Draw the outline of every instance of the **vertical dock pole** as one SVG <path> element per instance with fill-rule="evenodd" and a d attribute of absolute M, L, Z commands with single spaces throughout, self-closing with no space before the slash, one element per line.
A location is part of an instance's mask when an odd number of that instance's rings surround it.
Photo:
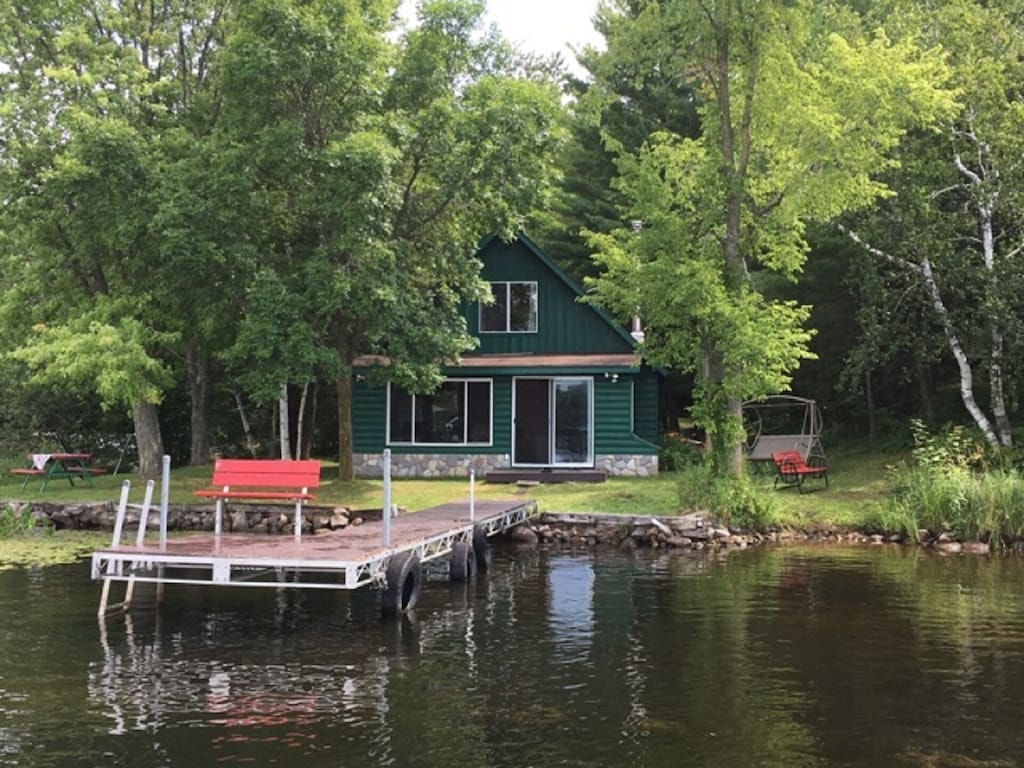
<path fill-rule="evenodd" d="M 469 509 L 470 523 L 475 522 L 475 469 L 471 468 L 469 471 Z"/>
<path fill-rule="evenodd" d="M 159 524 L 159 543 L 161 550 L 166 550 L 169 507 L 169 495 L 170 473 L 171 457 L 165 454 L 162 458 L 161 487 L 160 509 Z"/>
<path fill-rule="evenodd" d="M 383 453 L 382 467 L 383 475 L 384 493 L 382 515 L 382 524 L 383 546 L 390 547 L 391 538 L 390 534 L 391 502 L 392 497 L 391 490 L 391 453 L 390 449 L 385 449 Z"/>
<path fill-rule="evenodd" d="M 161 551 L 166 551 L 169 510 L 169 494 L 171 459 L 170 455 L 163 455 L 162 460 L 161 491 L 159 526 L 159 544 Z M 164 594 L 164 585 L 162 580 L 164 572 L 164 566 L 160 565 L 157 570 L 156 601 L 158 605 L 162 603 Z"/>

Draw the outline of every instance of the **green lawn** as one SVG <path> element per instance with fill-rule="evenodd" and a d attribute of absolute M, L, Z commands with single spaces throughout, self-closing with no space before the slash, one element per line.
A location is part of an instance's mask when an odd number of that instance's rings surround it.
<path fill-rule="evenodd" d="M 755 475 L 760 488 L 777 501 L 780 522 L 793 526 L 858 526 L 870 519 L 871 508 L 886 496 L 886 467 L 901 460 L 901 456 L 851 449 L 832 452 L 829 489 L 817 481 L 808 481 L 806 488 L 814 491 L 799 494 L 795 488 L 773 490 L 771 474 Z M 681 511 L 676 475 L 664 473 L 654 478 L 611 479 L 601 484 L 571 483 L 518 487 L 514 485 L 477 482 L 476 498 L 489 499 L 516 497 L 536 499 L 545 512 L 593 512 L 643 515 L 672 515 Z M 0 500 L 35 500 L 59 503 L 118 500 L 122 481 L 132 480 L 131 500 L 138 501 L 143 497 L 144 482 L 132 476 L 102 476 L 95 479 L 94 487 L 70 486 L 66 480 L 52 482 L 44 492 L 39 492 L 39 483 L 32 479 L 22 492 L 21 481 L 5 472 L 0 480 Z M 333 479 L 336 464 L 324 461 L 321 487 L 317 490 L 318 504 L 364 509 L 381 505 L 382 481 L 362 479 L 346 482 Z M 393 482 L 393 502 L 413 511 L 445 502 L 468 498 L 469 489 L 467 480 L 439 480 L 400 479 Z M 172 471 L 170 498 L 172 504 L 202 503 L 192 491 L 209 486 L 210 470 L 206 468 L 180 468 Z M 7 461 L 6 466 L 21 466 L 18 462 Z"/>

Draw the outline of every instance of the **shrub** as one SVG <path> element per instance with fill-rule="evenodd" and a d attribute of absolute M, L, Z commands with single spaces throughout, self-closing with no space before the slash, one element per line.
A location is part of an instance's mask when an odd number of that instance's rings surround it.
<path fill-rule="evenodd" d="M 915 537 L 922 528 L 936 534 L 945 531 L 962 540 L 986 540 L 998 547 L 1006 537 L 1014 539 L 1024 535 L 1024 477 L 1013 467 L 982 470 L 991 464 L 992 454 L 976 439 L 969 437 L 961 427 L 951 427 L 942 435 L 931 435 L 919 421 L 912 424 L 915 439 L 914 465 L 890 468 L 891 497 L 879 516 L 879 525 Z"/>
<path fill-rule="evenodd" d="M 19 513 L 13 505 L 5 505 L 0 510 L 0 539 L 28 533 L 34 530 L 35 522 L 31 508 L 26 504 Z"/>
<path fill-rule="evenodd" d="M 678 471 L 702 462 L 702 445 L 678 433 L 666 433 L 662 438 L 659 450 L 659 471 Z"/>
<path fill-rule="evenodd" d="M 680 471 L 678 484 L 681 506 L 689 511 L 705 511 L 726 525 L 749 530 L 766 528 L 775 521 L 777 508 L 774 498 L 759 491 L 755 484 L 747 476 L 718 475 L 705 464 L 692 464 Z"/>

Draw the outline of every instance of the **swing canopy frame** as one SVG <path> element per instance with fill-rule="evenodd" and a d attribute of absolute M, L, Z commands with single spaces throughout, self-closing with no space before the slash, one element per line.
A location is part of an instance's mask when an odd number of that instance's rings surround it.
<path fill-rule="evenodd" d="M 779 451 L 798 451 L 806 463 L 828 464 L 821 441 L 822 421 L 819 406 L 815 400 L 791 395 L 773 395 L 766 398 L 742 402 L 742 413 L 748 437 L 747 446 L 747 459 L 756 462 L 772 462 L 772 454 Z"/>

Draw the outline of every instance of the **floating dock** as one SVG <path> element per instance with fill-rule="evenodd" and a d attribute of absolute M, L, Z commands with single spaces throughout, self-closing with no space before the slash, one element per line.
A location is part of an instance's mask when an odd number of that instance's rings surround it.
<path fill-rule="evenodd" d="M 304 535 L 299 541 L 288 535 L 258 534 L 190 534 L 168 539 L 163 546 L 156 542 L 127 544 L 95 551 L 92 556 L 92 579 L 100 580 L 267 587 L 295 587 L 329 589 L 354 589 L 374 583 L 383 584 L 389 561 L 397 555 L 411 552 L 423 562 L 448 556 L 457 542 L 479 543 L 481 535 L 488 537 L 504 531 L 536 515 L 536 503 L 531 501 L 477 501 L 472 519 L 469 503 L 451 503 L 390 519 L 390 547 L 383 544 L 382 521 Z M 282 584 L 281 572 L 293 577 Z"/>
<path fill-rule="evenodd" d="M 158 603 L 167 583 L 220 586 L 324 589 L 355 589 L 373 584 L 383 589 L 382 609 L 386 612 L 401 612 L 415 607 L 423 581 L 422 564 L 442 557 L 450 558 L 449 573 L 452 581 L 466 581 L 488 566 L 488 538 L 526 521 L 537 512 L 537 503 L 529 500 L 475 501 L 475 472 L 470 472 L 468 501 L 444 504 L 414 513 L 395 515 L 391 499 L 390 451 L 384 451 L 384 495 L 381 520 L 302 536 L 302 500 L 296 502 L 293 536 L 221 532 L 219 504 L 214 532 L 167 537 L 170 457 L 164 456 L 158 538 L 146 540 L 155 482 L 148 481 L 133 543 L 121 543 L 127 518 L 130 481 L 124 481 L 110 547 L 93 551 L 91 577 L 103 582 L 98 614 L 103 617 L 109 609 L 130 607 L 135 583 L 156 583 Z M 126 582 L 125 601 L 109 606 L 109 593 L 112 582 Z"/>

